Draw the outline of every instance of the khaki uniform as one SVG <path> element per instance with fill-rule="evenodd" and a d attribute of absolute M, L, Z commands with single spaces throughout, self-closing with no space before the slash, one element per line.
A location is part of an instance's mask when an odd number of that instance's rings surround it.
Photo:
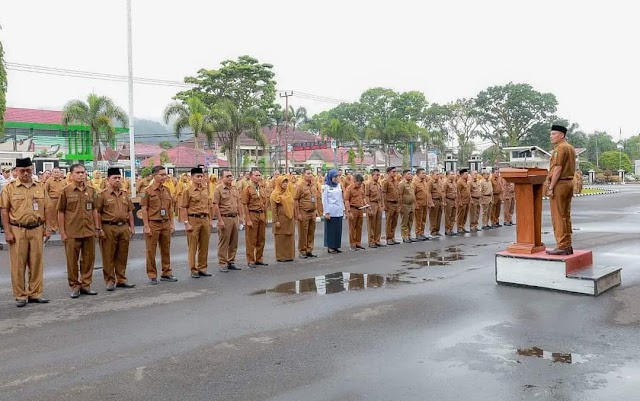
<path fill-rule="evenodd" d="M 212 202 L 209 195 L 207 182 L 198 187 L 192 185 L 182 192 L 180 204 L 192 229 L 186 232 L 188 247 L 188 262 L 191 274 L 206 273 L 208 266 L 209 243 L 211 231 L 211 218 Z"/>
<path fill-rule="evenodd" d="M 552 221 L 556 243 L 556 248 L 565 250 L 572 247 L 571 203 L 573 195 L 573 181 L 575 173 L 575 150 L 568 142 L 563 142 L 555 146 L 550 163 L 549 182 L 555 166 L 561 166 L 561 171 L 560 176 L 553 189 L 553 194 L 550 200 L 550 206 Z"/>
<path fill-rule="evenodd" d="M 103 272 L 104 278 L 106 285 L 127 283 L 126 268 L 128 259 L 129 245 L 131 235 L 129 227 L 133 228 L 131 216 L 134 208 L 128 192 L 124 190 L 114 191 L 111 187 L 101 192 L 97 197 L 95 206 L 98 214 L 100 215 L 101 225 L 104 235 L 100 240 L 101 251 L 103 263 Z"/>
<path fill-rule="evenodd" d="M 95 241 L 96 231 L 95 220 L 96 216 L 95 203 L 98 194 L 93 187 L 85 184 L 78 186 L 74 182 L 63 189 L 58 202 L 58 211 L 64 214 L 64 231 L 67 237 L 65 244 L 65 250 L 67 262 L 68 283 L 72 291 L 89 290 L 91 285 L 95 258 Z M 78 262 L 80 267 L 78 275 Z"/>
<path fill-rule="evenodd" d="M 147 274 L 150 279 L 157 279 L 156 253 L 158 246 L 160 247 L 162 275 L 166 277 L 172 276 L 172 272 L 170 258 L 170 249 L 172 229 L 173 211 L 173 201 L 169 189 L 163 185 L 155 183 L 145 189 L 141 196 L 140 207 L 146 207 L 149 226 L 151 231 L 151 235 L 145 235 L 146 255 L 146 268 Z"/>
<path fill-rule="evenodd" d="M 220 267 L 225 267 L 229 264 L 234 264 L 238 245 L 238 200 L 235 192 L 232 188 L 221 183 L 214 192 L 213 204 L 219 208 L 221 218 L 224 223 L 223 229 L 218 226 L 218 260 Z"/>
<path fill-rule="evenodd" d="M 478 225 L 480 212 L 480 206 L 482 195 L 482 187 L 481 183 L 480 178 L 476 178 L 474 181 L 473 177 L 469 182 L 471 199 L 470 200 L 470 230 L 478 229 Z"/>
<path fill-rule="evenodd" d="M 368 242 L 370 246 L 380 243 L 381 236 L 382 216 L 382 188 L 380 183 L 369 180 L 365 186 L 365 202 L 371 206 L 367 211 L 367 215 L 368 221 L 367 225 L 368 233 Z"/>
<path fill-rule="evenodd" d="M 382 192 L 384 195 L 386 222 L 386 241 L 395 241 L 395 234 L 400 210 L 398 188 L 397 182 L 387 177 L 382 184 Z"/>
<path fill-rule="evenodd" d="M 501 207 L 502 203 L 502 195 L 503 191 L 500 177 L 493 175 L 491 181 L 492 181 L 493 193 L 492 206 L 491 221 L 494 226 L 500 225 L 499 224 Z"/>
<path fill-rule="evenodd" d="M 1 207 L 7 211 L 9 227 L 15 238 L 15 242 L 9 245 L 9 250 L 13 295 L 16 300 L 23 300 L 41 298 L 44 289 L 43 280 L 43 258 L 44 224 L 49 206 L 46 197 L 46 192 L 43 185 L 35 182 L 28 186 L 18 181 L 14 181 L 5 185 L 2 192 Z M 28 278 L 26 281 L 27 267 L 28 269 Z"/>
<path fill-rule="evenodd" d="M 447 178 L 443 184 L 443 188 L 445 195 L 445 204 L 444 208 L 445 222 L 445 232 L 450 234 L 453 232 L 453 228 L 456 222 L 457 204 L 457 187 L 455 181 L 451 178 Z"/>
<path fill-rule="evenodd" d="M 431 236 L 439 235 L 440 228 L 442 223 L 443 206 L 444 198 L 440 182 L 436 178 L 432 178 L 427 184 L 427 191 L 430 195 L 433 203 L 433 205 L 430 209 L 429 213 L 430 227 L 430 232 Z"/>
<path fill-rule="evenodd" d="M 512 221 L 515 205 L 515 183 L 505 182 L 503 195 L 504 199 L 503 216 L 504 223 L 513 223 Z"/>
<path fill-rule="evenodd" d="M 57 232 L 59 229 L 58 225 L 57 212 L 57 206 L 58 200 L 60 196 L 61 191 L 68 185 L 65 179 L 61 176 L 58 180 L 51 177 L 46 182 L 44 185 L 47 196 L 47 201 L 49 205 L 46 209 L 48 214 L 47 217 L 47 221 L 50 225 L 50 229 Z"/>
<path fill-rule="evenodd" d="M 574 190 L 574 194 L 579 194 L 582 192 L 583 186 L 583 176 L 582 174 L 579 170 L 575 172 L 573 183 Z"/>
<path fill-rule="evenodd" d="M 412 183 L 404 180 L 399 183 L 398 188 L 399 196 L 402 202 L 401 211 L 401 235 L 404 241 L 411 238 L 411 230 L 415 216 L 416 199 L 415 190 Z"/>
<path fill-rule="evenodd" d="M 491 225 L 491 215 L 493 195 L 493 185 L 490 179 L 483 179 L 481 183 L 482 196 L 481 200 L 482 210 L 482 224 L 483 228 Z"/>
<path fill-rule="evenodd" d="M 469 212 L 469 207 L 471 199 L 470 184 L 467 180 L 462 177 L 458 179 L 457 184 L 458 201 L 457 206 L 457 227 L 458 231 L 465 231 L 466 224 Z"/>
<path fill-rule="evenodd" d="M 424 233 L 426 225 L 428 212 L 428 206 L 430 202 L 430 195 L 427 191 L 428 177 L 423 180 L 418 177 L 414 178 L 414 186 L 416 199 L 415 216 L 415 233 L 416 237 L 424 236 Z"/>
<path fill-rule="evenodd" d="M 309 185 L 304 180 L 298 185 L 293 199 L 298 203 L 298 214 L 300 219 L 298 222 L 298 232 L 299 240 L 298 249 L 300 254 L 311 254 L 314 248 L 314 243 L 316 226 L 317 206 L 318 202 L 321 197 L 314 179 Z"/>
<path fill-rule="evenodd" d="M 345 208 L 348 201 L 349 205 L 349 209 L 347 210 L 349 222 L 349 241 L 351 247 L 361 246 L 361 240 L 363 220 L 363 210 L 359 209 L 361 207 L 365 205 L 364 199 L 365 191 L 364 184 L 361 184 L 359 188 L 356 188 L 355 184 L 351 184 L 344 192 Z"/>
<path fill-rule="evenodd" d="M 267 204 L 269 200 L 265 186 L 260 185 L 256 186 L 252 181 L 245 186 L 241 193 L 241 203 L 247 207 L 249 213 L 245 217 L 247 221 L 252 221 L 252 226 L 245 225 L 245 238 L 246 256 L 248 264 L 253 264 L 256 262 L 263 262 L 263 256 L 266 237 L 266 225 L 267 221 L 266 216 Z"/>

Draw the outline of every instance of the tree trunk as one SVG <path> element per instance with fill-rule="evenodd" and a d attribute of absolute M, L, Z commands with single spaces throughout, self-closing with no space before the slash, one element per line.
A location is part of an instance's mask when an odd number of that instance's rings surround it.
<path fill-rule="evenodd" d="M 93 154 L 93 170 L 96 171 L 97 167 L 99 148 L 98 135 L 97 131 L 93 130 L 92 129 L 92 134 Z"/>
<path fill-rule="evenodd" d="M 199 148 L 199 133 L 195 132 L 194 133 L 194 149 L 198 150 Z"/>

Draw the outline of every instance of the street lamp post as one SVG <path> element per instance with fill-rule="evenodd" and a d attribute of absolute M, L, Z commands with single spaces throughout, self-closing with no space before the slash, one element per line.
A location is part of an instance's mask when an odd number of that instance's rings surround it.
<path fill-rule="evenodd" d="M 622 168 L 622 151 L 624 147 L 622 143 L 618 143 L 617 147 L 619 151 L 619 169 L 618 173 L 619 173 L 620 184 L 624 184 L 624 171 Z"/>

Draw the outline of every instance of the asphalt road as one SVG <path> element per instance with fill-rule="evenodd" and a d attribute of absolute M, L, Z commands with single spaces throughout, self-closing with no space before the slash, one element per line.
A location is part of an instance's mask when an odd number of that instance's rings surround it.
<path fill-rule="evenodd" d="M 62 247 L 46 248 L 45 294 L 52 303 L 17 309 L 11 297 L 7 250 L 0 252 L 0 400 L 243 400 L 313 401 L 318 400 L 633 400 L 640 391 L 638 329 L 640 325 L 640 248 L 640 186 L 627 186 L 619 194 L 574 198 L 574 249 L 593 249 L 596 263 L 623 267 L 623 285 L 596 298 L 548 291 L 495 285 L 494 255 L 514 239 L 516 229 L 509 227 L 428 242 L 332 255 L 318 248 L 319 258 L 275 264 L 270 231 L 266 251 L 268 267 L 224 274 L 212 269 L 213 277 L 193 279 L 188 276 L 185 237 L 175 237 L 172 244 L 174 273 L 180 281 L 150 286 L 145 282 L 143 242 L 137 241 L 131 245 L 129 278 L 138 288 L 105 293 L 101 270 L 95 270 L 93 287 L 100 295 L 69 299 Z M 543 224 L 545 232 L 552 231 L 547 207 Z M 210 259 L 215 268 L 215 240 L 213 236 Z M 242 244 L 237 264 L 245 267 Z M 546 233 L 544 241 L 553 246 L 553 233 Z M 321 245 L 322 228 L 320 224 L 315 244 Z M 329 280 L 314 279 L 330 273 Z"/>

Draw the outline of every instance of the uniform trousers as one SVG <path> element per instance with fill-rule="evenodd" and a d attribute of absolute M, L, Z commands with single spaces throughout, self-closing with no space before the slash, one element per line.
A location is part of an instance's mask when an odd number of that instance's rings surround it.
<path fill-rule="evenodd" d="M 416 205 L 415 212 L 415 233 L 416 237 L 424 235 L 428 212 L 428 205 L 420 206 Z"/>
<path fill-rule="evenodd" d="M 571 210 L 571 203 L 573 195 L 573 188 L 572 181 L 568 180 L 558 180 L 554 188 L 553 195 L 550 200 L 550 206 L 552 222 L 556 243 L 556 248 L 565 250 L 572 247 L 572 233 Z"/>
<path fill-rule="evenodd" d="M 434 206 L 429 209 L 429 214 L 431 235 L 435 235 L 435 234 L 439 233 L 442 222 L 442 214 L 443 210 L 442 205 L 442 200 L 439 198 L 434 198 L 433 200 Z"/>
<path fill-rule="evenodd" d="M 126 268 L 128 259 L 129 245 L 131 235 L 128 224 L 119 225 L 111 225 L 103 223 L 102 228 L 104 233 L 104 237 L 100 239 L 100 244 L 103 266 L 103 274 L 106 285 L 127 283 L 126 272 Z"/>
<path fill-rule="evenodd" d="M 312 253 L 314 247 L 316 224 L 316 211 L 308 211 L 300 210 L 300 219 L 298 222 L 298 234 L 299 238 L 298 245 L 299 254 L 305 254 Z"/>
<path fill-rule="evenodd" d="M 386 201 L 385 203 L 386 209 L 385 213 L 386 219 L 386 237 L 387 241 L 391 241 L 395 240 L 395 233 L 398 221 L 399 213 L 398 206 L 397 202 L 392 202 Z"/>
<path fill-rule="evenodd" d="M 500 216 L 500 214 L 502 202 L 499 195 L 495 194 L 493 195 L 492 206 L 491 222 L 495 225 L 499 224 Z"/>
<path fill-rule="evenodd" d="M 382 214 L 382 209 L 378 202 L 370 202 L 370 207 L 367 211 L 367 221 L 368 241 L 369 245 L 371 245 L 379 243 L 381 238 Z"/>
<path fill-rule="evenodd" d="M 445 232 L 451 232 L 456 221 L 456 200 L 454 199 L 446 198 L 445 203 Z"/>
<path fill-rule="evenodd" d="M 14 298 L 17 300 L 25 300 L 28 298 L 41 298 L 44 289 L 43 282 L 43 226 L 32 229 L 28 229 L 15 226 L 9 226 L 15 238 L 15 243 L 9 245 L 9 251 L 11 270 L 11 279 Z M 26 274 L 28 274 L 28 278 L 24 279 Z"/>
<path fill-rule="evenodd" d="M 465 204 L 458 205 L 457 210 L 457 229 L 460 230 L 464 230 L 465 228 L 469 212 L 469 203 Z"/>
<path fill-rule="evenodd" d="M 203 273 L 207 273 L 208 264 L 209 242 L 211 230 L 210 220 L 208 214 L 204 217 L 189 216 L 188 221 L 193 230 L 185 232 L 188 239 L 188 262 L 191 274 Z"/>
<path fill-rule="evenodd" d="M 226 217 L 222 216 L 222 221 L 224 222 L 224 226 L 222 229 L 218 224 L 218 262 L 221 267 L 235 262 L 238 244 L 238 217 Z"/>
<path fill-rule="evenodd" d="M 252 226 L 245 225 L 245 235 L 246 257 L 248 264 L 252 264 L 256 262 L 263 262 L 263 258 L 266 236 L 266 212 L 257 212 L 249 211 L 247 218 L 252 222 Z"/>
<path fill-rule="evenodd" d="M 352 207 L 350 211 L 350 217 L 348 218 L 349 228 L 349 238 L 350 246 L 353 247 L 357 245 L 361 245 L 362 230 L 363 222 L 363 211 Z"/>
<path fill-rule="evenodd" d="M 504 200 L 503 211 L 503 219 L 505 223 L 507 222 L 511 223 L 512 221 L 515 203 L 515 199 L 513 198 L 507 198 Z"/>
<path fill-rule="evenodd" d="M 470 228 L 475 229 L 473 228 L 478 228 L 478 223 L 480 211 L 480 198 L 472 198 L 470 202 Z"/>
<path fill-rule="evenodd" d="M 492 205 L 492 196 L 490 195 L 488 196 L 483 196 L 481 201 L 482 209 L 482 226 L 485 227 L 490 225 L 491 221 L 491 213 L 493 208 Z"/>
<path fill-rule="evenodd" d="M 411 228 L 413 227 L 413 223 L 415 218 L 415 203 L 407 204 L 408 203 L 403 203 L 401 211 L 401 217 L 402 215 L 401 224 L 401 235 L 403 239 L 409 239 L 411 236 Z"/>
<path fill-rule="evenodd" d="M 68 283 L 73 292 L 82 289 L 89 290 L 92 282 L 92 278 L 95 259 L 95 236 L 76 238 L 68 238 L 65 242 L 65 249 L 67 264 Z"/>
<path fill-rule="evenodd" d="M 58 198 L 49 198 L 48 202 L 50 206 L 45 209 L 45 217 L 47 221 L 50 226 L 49 227 L 51 231 L 59 231 L 59 224 L 57 216 L 57 210 Z"/>
<path fill-rule="evenodd" d="M 161 257 L 162 276 L 172 276 L 172 271 L 170 261 L 171 226 L 171 223 L 168 219 L 163 221 L 159 220 L 152 220 L 148 222 L 151 230 L 151 235 L 145 235 L 146 255 L 146 268 L 147 274 L 150 279 L 157 278 L 156 251 L 159 245 Z"/>

